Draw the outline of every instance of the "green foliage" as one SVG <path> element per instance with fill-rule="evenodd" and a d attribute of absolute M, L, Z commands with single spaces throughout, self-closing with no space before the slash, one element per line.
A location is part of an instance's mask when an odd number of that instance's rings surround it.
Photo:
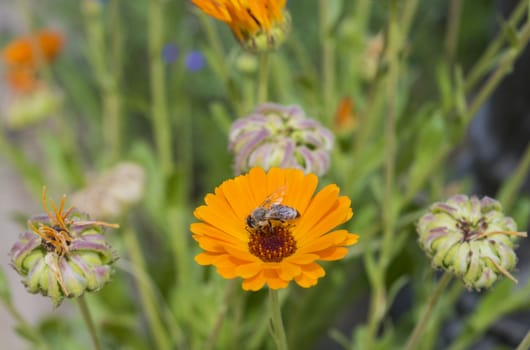
<path fill-rule="evenodd" d="M 243 52 L 226 26 L 202 14 L 189 1 L 45 0 L 21 8 L 28 28 L 41 28 L 57 22 L 67 36 L 66 47 L 43 79 L 64 95 L 64 103 L 53 118 L 19 131 L 0 129 L 0 154 L 15 168 L 37 201 L 44 183 L 53 194 L 72 193 L 91 183 L 93 176 L 121 161 L 134 161 L 146 171 L 143 201 L 117 218 L 122 228 L 109 235 L 121 258 L 112 283 L 90 297 L 90 305 L 105 349 L 163 349 L 200 349 L 273 348 L 265 292 L 243 293 L 239 280 L 227 281 L 210 268 L 199 267 L 192 258 L 200 251 L 190 232 L 194 209 L 224 180 L 233 177 L 232 157 L 226 144 L 232 122 L 251 113 L 258 103 L 259 58 Z M 524 0 L 494 40 L 488 36 L 493 2 L 462 2 L 462 17 L 452 19 L 461 24 L 454 58 L 446 50 L 446 22 L 451 19 L 447 2 L 417 1 L 323 0 L 288 1 L 292 19 L 292 32 L 284 46 L 270 55 L 268 100 L 288 105 L 300 104 L 309 115 L 337 133 L 329 172 L 320 179 L 320 186 L 335 182 L 351 200 L 355 215 L 345 228 L 360 235 L 360 240 L 341 262 L 325 262 L 326 277 L 310 290 L 293 285 L 279 295 L 290 348 L 307 350 L 324 339 L 333 340 L 346 349 L 392 349 L 404 346 L 436 286 L 429 260 L 418 247 L 414 224 L 431 200 L 441 200 L 451 192 L 447 180 L 456 172 L 447 157 L 462 141 L 472 117 L 506 75 L 530 38 L 528 19 L 518 27 L 525 10 Z M 88 349 L 89 337 L 80 318 L 71 315 L 47 317 L 36 327 L 30 326 L 14 308 L 3 272 L 0 268 L 0 296 L 17 321 L 16 333 L 37 349 Z M 477 340 L 496 320 L 513 312 L 529 310 L 530 283 L 518 287 L 505 279 L 483 295 L 452 347 L 462 350 Z M 530 199 L 517 193 L 530 167 L 529 154 L 498 193 L 507 211 L 519 223 L 520 231 L 529 225 Z M 462 291 L 456 280 L 450 289 L 442 294 L 419 341 L 420 348 L 439 348 L 437 340 Z M 341 128 L 335 116 L 339 105 L 346 96 L 353 101 L 352 128 Z M 413 304 L 396 319 L 388 316 L 403 291 L 413 294 Z M 207 65 L 196 72 L 186 67 L 186 54 L 200 50 Z M 175 62 L 165 62 L 163 50 L 168 43 L 179 48 Z M 453 185 L 464 189 L 470 178 L 460 178 Z M 499 80 L 479 85 L 497 70 Z"/>

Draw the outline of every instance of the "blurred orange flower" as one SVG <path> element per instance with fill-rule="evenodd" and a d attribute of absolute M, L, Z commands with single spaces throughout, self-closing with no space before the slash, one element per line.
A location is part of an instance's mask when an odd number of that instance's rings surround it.
<path fill-rule="evenodd" d="M 229 26 L 239 42 L 248 50 L 256 52 L 277 48 L 284 40 L 290 28 L 290 16 L 284 9 L 286 4 L 286 0 L 192 0 L 193 3 L 205 13 L 212 17 L 224 22 Z"/>
<path fill-rule="evenodd" d="M 345 196 L 339 196 L 339 189 L 334 183 L 325 187 L 314 196 L 319 178 L 313 174 L 305 175 L 302 170 L 294 169 L 273 168 L 266 173 L 261 167 L 251 168 L 249 173 L 226 181 L 217 187 L 214 194 L 208 194 L 205 198 L 206 205 L 197 208 L 193 214 L 202 222 L 191 224 L 193 237 L 204 251 L 194 258 L 201 265 L 214 265 L 221 276 L 228 279 L 238 277 L 243 279 L 242 287 L 246 290 L 258 290 L 267 285 L 272 289 L 286 288 L 292 279 L 299 285 L 306 288 L 317 284 L 318 279 L 325 275 L 325 270 L 316 262 L 320 260 L 329 261 L 342 259 L 347 253 L 347 246 L 357 243 L 358 236 L 343 229 L 335 230 L 337 226 L 349 220 L 353 215 L 349 199 Z"/>
<path fill-rule="evenodd" d="M 44 62 L 50 62 L 55 58 L 62 48 L 64 39 L 62 35 L 58 32 L 50 30 L 43 30 L 33 36 L 25 36 L 11 41 L 1 52 L 2 58 L 5 63 L 12 66 L 17 66 L 36 67 L 39 57 L 38 49 L 40 53 Z"/>
<path fill-rule="evenodd" d="M 27 94 L 36 90 L 40 84 L 37 72 L 37 67 L 40 59 L 44 63 L 49 63 L 56 57 L 63 47 L 64 38 L 59 32 L 50 30 L 43 30 L 32 36 L 25 36 L 14 40 L 7 44 L 0 53 L 2 59 L 6 67 L 5 79 L 12 91 L 18 94 Z"/>

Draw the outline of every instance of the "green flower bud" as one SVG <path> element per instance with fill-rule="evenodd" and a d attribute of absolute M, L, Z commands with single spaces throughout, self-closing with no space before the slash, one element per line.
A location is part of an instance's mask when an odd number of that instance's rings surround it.
<path fill-rule="evenodd" d="M 417 231 L 419 235 L 419 244 L 431 259 L 433 267 L 451 272 L 462 279 L 467 288 L 479 290 L 485 288 L 489 288 L 502 274 L 515 282 L 518 282 L 508 271 L 515 267 L 517 260 L 514 249 L 517 238 L 527 236 L 525 232 L 517 232 L 517 228 L 513 219 L 503 214 L 501 204 L 497 201 L 488 197 L 480 199 L 474 196 L 457 195 L 450 198 L 445 202 L 439 202 L 432 205 L 429 211 L 417 222 Z"/>
<path fill-rule="evenodd" d="M 291 17 L 288 11 L 284 11 L 282 20 L 278 22 L 274 22 L 269 29 L 261 29 L 251 34 L 244 36 L 240 42 L 241 46 L 246 50 L 253 53 L 259 53 L 271 51 L 278 49 L 285 41 L 289 35 L 291 30 Z"/>
<path fill-rule="evenodd" d="M 325 174 L 329 167 L 330 155 L 334 142 L 334 136 L 330 130 L 326 128 L 317 121 L 306 116 L 305 112 L 298 106 L 285 106 L 273 103 L 264 103 L 257 107 L 255 111 L 250 115 L 235 121 L 232 125 L 229 136 L 229 150 L 235 155 L 234 170 L 236 174 L 246 173 L 252 167 L 260 167 L 267 169 L 275 167 L 303 169 L 307 173 L 314 173 L 319 176 Z"/>
<path fill-rule="evenodd" d="M 55 306 L 59 305 L 65 297 L 72 298 L 82 296 L 85 292 L 96 291 L 103 287 L 111 278 L 112 270 L 111 265 L 117 260 L 117 256 L 105 239 L 102 233 L 102 226 L 114 227 L 118 226 L 97 221 L 90 221 L 87 215 L 72 208 L 64 211 L 64 196 L 58 211 L 53 205 L 54 213 L 49 212 L 46 206 L 47 215 L 34 217 L 27 222 L 31 232 L 24 232 L 10 250 L 11 263 L 14 268 L 23 278 L 22 282 L 30 293 L 38 293 L 51 298 Z M 45 192 L 43 192 L 43 203 L 45 204 Z"/>

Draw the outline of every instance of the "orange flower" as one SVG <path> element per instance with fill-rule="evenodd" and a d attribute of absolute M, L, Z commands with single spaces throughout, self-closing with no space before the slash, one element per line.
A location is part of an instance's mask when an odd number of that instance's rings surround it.
<path fill-rule="evenodd" d="M 40 84 L 36 76 L 34 69 L 29 68 L 25 67 L 13 67 L 7 71 L 5 77 L 8 83 L 12 90 L 19 93 L 23 95 L 35 91 Z"/>
<path fill-rule="evenodd" d="M 28 36 L 17 39 L 9 43 L 1 52 L 2 58 L 5 63 L 12 66 L 18 66 L 35 67 L 39 56 L 35 50 L 41 50 L 42 58 L 45 62 L 49 62 L 53 60 L 61 50 L 63 43 L 63 38 L 61 34 L 57 32 L 49 30 L 42 30 L 34 36 Z"/>
<path fill-rule="evenodd" d="M 290 18 L 287 12 L 283 11 L 287 0 L 191 0 L 194 4 L 207 14 L 227 24 L 243 47 L 252 51 L 264 51 L 271 48 L 277 48 L 285 39 L 286 35 L 290 28 Z"/>
<path fill-rule="evenodd" d="M 357 116 L 355 112 L 355 107 L 353 99 L 348 96 L 344 96 L 340 101 L 335 114 L 334 121 L 334 126 L 336 130 L 342 132 L 351 130 L 355 128 L 357 123 Z"/>
<path fill-rule="evenodd" d="M 337 226 L 347 221 L 353 216 L 348 197 L 339 196 L 339 188 L 334 184 L 326 186 L 313 197 L 318 181 L 317 175 L 312 174 L 304 175 L 303 171 L 295 169 L 272 168 L 267 174 L 262 168 L 252 168 L 249 173 L 226 181 L 217 188 L 214 194 L 208 194 L 205 198 L 206 205 L 197 208 L 193 214 L 202 222 L 191 224 L 193 237 L 204 251 L 194 258 L 201 265 L 214 265 L 221 276 L 225 278 L 243 277 L 242 287 L 246 290 L 259 290 L 266 284 L 272 289 L 286 288 L 291 280 L 303 287 L 310 287 L 316 284 L 318 279 L 325 275 L 325 270 L 315 261 L 320 260 L 332 261 L 343 258 L 347 252 L 346 247 L 356 243 L 359 236 L 342 229 L 331 231 Z"/>

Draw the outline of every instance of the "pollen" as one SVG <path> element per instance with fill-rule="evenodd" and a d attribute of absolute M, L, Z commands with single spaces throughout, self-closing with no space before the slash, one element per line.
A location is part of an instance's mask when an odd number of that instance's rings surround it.
<path fill-rule="evenodd" d="M 248 242 L 249 252 L 259 258 L 264 262 L 280 262 L 285 258 L 295 253 L 297 249 L 296 242 L 291 232 L 293 225 L 287 225 L 283 224 L 273 225 L 272 224 L 259 227 L 251 234 Z"/>

